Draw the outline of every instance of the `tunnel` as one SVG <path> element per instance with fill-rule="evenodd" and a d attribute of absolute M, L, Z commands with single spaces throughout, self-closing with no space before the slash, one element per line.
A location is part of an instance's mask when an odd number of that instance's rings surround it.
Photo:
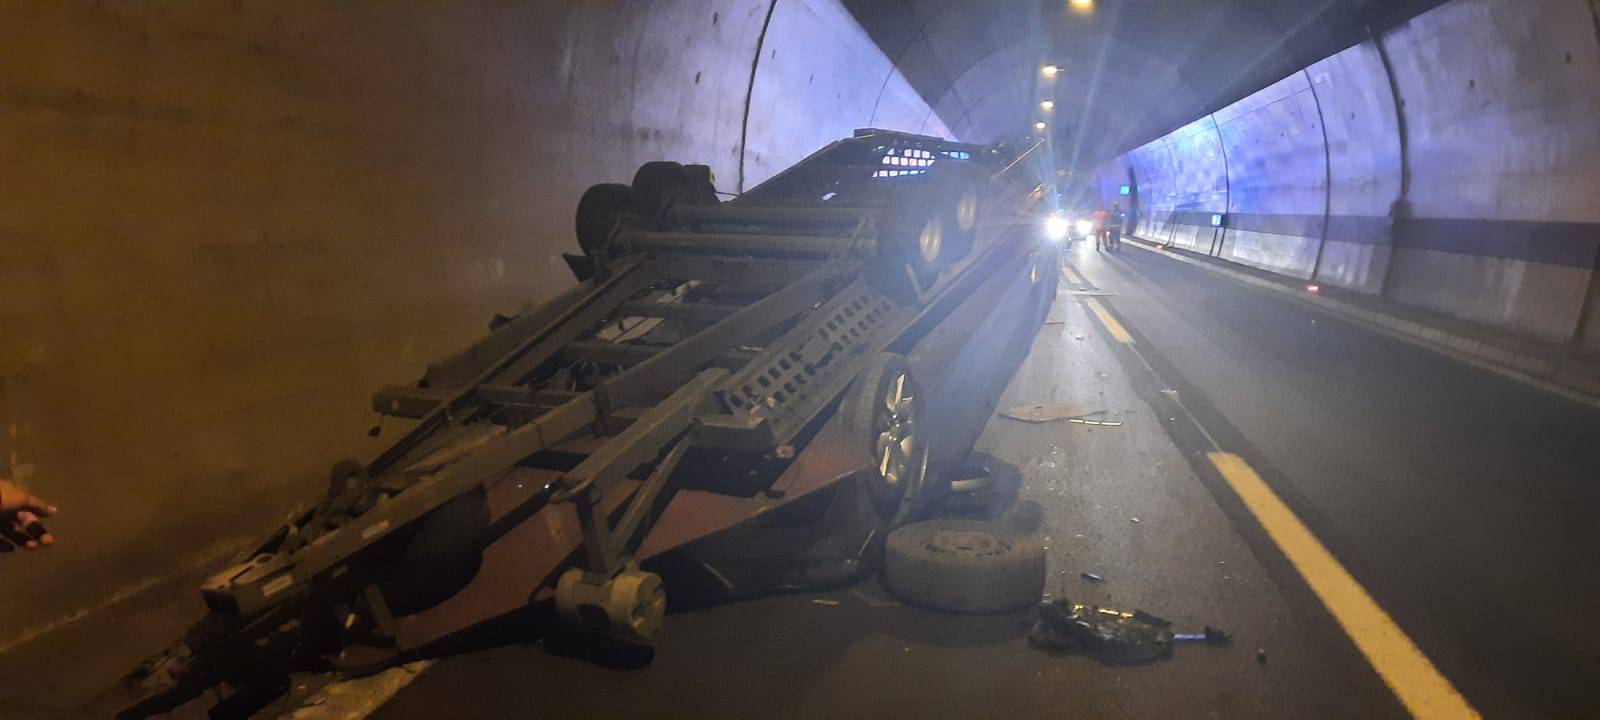
<path fill-rule="evenodd" d="M 1177 642 L 1170 658 L 1127 666 L 1038 651 L 1026 637 L 1033 609 L 992 616 L 930 612 L 868 579 L 670 610 L 651 666 L 630 674 L 506 640 L 408 656 L 405 682 L 352 689 L 372 717 L 502 717 L 541 705 L 556 717 L 819 717 L 1074 715 L 1093 717 L 1589 717 L 1600 713 L 1600 664 L 1589 647 L 1600 594 L 1593 523 L 1600 470 L 1600 3 L 1595 0 L 749 0 L 400 3 L 270 2 L 0 2 L 0 525 L 17 523 L 0 561 L 0 717 L 104 717 L 121 678 L 217 606 L 196 589 L 328 498 L 448 398 L 437 387 L 505 335 L 623 267 L 579 245 L 574 216 L 592 186 L 633 181 L 648 162 L 703 167 L 709 206 L 754 203 L 852 142 L 903 152 L 912 176 L 988 153 L 987 185 L 1024 197 L 1007 227 L 1035 258 L 947 314 L 917 316 L 928 339 L 887 343 L 926 383 L 929 423 L 983 416 L 926 456 L 951 492 L 938 513 L 970 511 L 969 473 L 994 479 L 972 497 L 1002 496 L 1047 560 L 1043 594 L 1230 630 L 1227 648 Z M 28 491 L 56 506 L 45 549 L 8 504 Z M 753 463 L 720 473 L 782 472 L 831 414 Z M 494 496 L 446 506 L 500 534 L 515 534 Z M 427 401 L 410 419 L 384 412 L 373 391 L 394 386 Z M 758 356 L 771 336 L 698 361 L 701 371 Z M 494 578 L 494 562 L 439 552 L 425 560 Z M 710 553 L 689 563 L 701 580 L 732 585 Z M 519 469 L 573 471 L 577 458 L 519 463 Z M 718 299 L 701 331 L 742 312 Z M 740 499 L 783 500 L 780 491 L 739 489 Z M 838 384 L 825 411 L 850 419 Z M 675 452 L 633 459 L 673 465 Z"/>

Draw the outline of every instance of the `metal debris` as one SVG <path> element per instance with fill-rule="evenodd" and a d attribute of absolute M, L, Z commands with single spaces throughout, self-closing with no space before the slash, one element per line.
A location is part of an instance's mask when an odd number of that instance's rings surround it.
<path fill-rule="evenodd" d="M 1080 573 L 1081 577 L 1092 582 L 1097 583 L 1103 582 L 1103 578 L 1096 574 L 1088 572 Z"/>
<path fill-rule="evenodd" d="M 815 598 L 810 601 L 812 604 L 831 607 L 840 605 L 839 601 L 828 598 Z"/>

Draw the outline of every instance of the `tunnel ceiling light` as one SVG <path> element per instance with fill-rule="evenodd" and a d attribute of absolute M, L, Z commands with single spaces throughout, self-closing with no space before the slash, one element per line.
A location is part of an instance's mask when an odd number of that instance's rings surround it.
<path fill-rule="evenodd" d="M 1034 123 L 1034 128 L 1041 131 L 1048 127 L 1044 121 L 1038 121 Z"/>
<path fill-rule="evenodd" d="M 1061 70 L 1056 64 L 1047 64 L 1042 66 L 1041 73 L 1048 77 L 1053 77 Z"/>
<path fill-rule="evenodd" d="M 1080 13 L 1088 13 L 1093 11 L 1095 4 L 1094 0 L 1068 0 L 1069 7 L 1074 11 Z"/>
<path fill-rule="evenodd" d="M 1055 105 L 1054 101 L 1049 99 L 1045 99 L 1040 102 L 1040 106 L 1045 110 L 1052 110 Z"/>

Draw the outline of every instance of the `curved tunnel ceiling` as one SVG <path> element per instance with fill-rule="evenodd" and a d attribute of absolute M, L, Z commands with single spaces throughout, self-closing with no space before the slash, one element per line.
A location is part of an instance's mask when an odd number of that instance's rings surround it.
<path fill-rule="evenodd" d="M 958 137 L 981 142 L 1033 133 L 1032 122 L 1048 121 L 1060 165 L 1088 168 L 1242 97 L 1324 57 L 1366 39 L 1369 29 L 1383 31 L 1443 2 L 1439 0 L 1096 0 L 1093 13 L 1074 13 L 1065 0 L 844 0 L 844 4 Z M 1038 70 L 1046 62 L 1062 67 L 1056 79 L 1045 79 Z M 1056 107 L 1046 114 L 1037 104 L 1043 98 L 1054 99 Z"/>

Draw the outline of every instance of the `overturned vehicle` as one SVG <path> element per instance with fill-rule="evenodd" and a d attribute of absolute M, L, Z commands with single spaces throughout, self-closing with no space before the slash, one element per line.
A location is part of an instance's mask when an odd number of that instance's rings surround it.
<path fill-rule="evenodd" d="M 431 365 L 417 382 L 376 392 L 374 410 L 406 421 L 408 429 L 373 460 L 337 463 L 325 495 L 200 589 L 210 612 L 175 645 L 128 676 L 136 695 L 122 716 L 146 718 L 203 697 L 216 717 L 246 715 L 278 698 L 295 672 L 363 672 L 450 650 L 459 638 L 506 619 L 580 640 L 647 647 L 661 626 L 679 565 L 712 571 L 730 596 L 842 582 L 874 568 L 889 530 L 928 515 L 945 495 L 1055 296 L 1059 260 L 1037 232 L 1045 193 L 1035 155 L 911 134 L 861 129 L 732 200 L 720 201 L 704 166 L 649 162 L 626 184 L 597 185 L 583 194 L 575 228 L 583 254 L 566 256 L 579 284 L 546 303 L 492 320 L 489 334 L 459 354 Z"/>

